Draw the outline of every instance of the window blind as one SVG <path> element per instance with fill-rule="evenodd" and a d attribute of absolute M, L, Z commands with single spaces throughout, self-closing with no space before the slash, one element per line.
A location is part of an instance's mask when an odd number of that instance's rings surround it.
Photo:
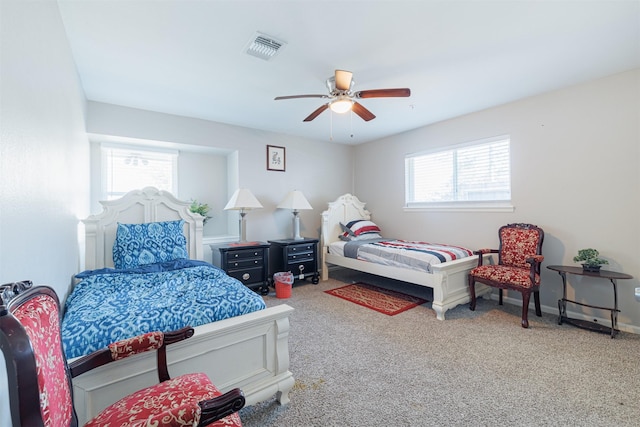
<path fill-rule="evenodd" d="M 146 150 L 135 148 L 123 148 L 102 146 L 103 170 L 103 186 L 107 199 L 114 199 L 120 197 L 129 191 L 150 186 L 176 194 L 175 190 L 177 171 L 177 152 Z"/>
<path fill-rule="evenodd" d="M 510 201 L 511 197 L 510 175 L 510 138 L 502 137 L 498 139 L 486 140 L 436 152 L 408 155 L 405 159 L 406 206 L 426 206 L 439 203 L 448 203 Z"/>

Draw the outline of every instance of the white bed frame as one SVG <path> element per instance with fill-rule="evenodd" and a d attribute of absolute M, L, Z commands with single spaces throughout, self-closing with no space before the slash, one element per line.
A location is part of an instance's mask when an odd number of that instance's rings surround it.
<path fill-rule="evenodd" d="M 275 394 L 281 404 L 289 403 L 289 393 L 295 382 L 289 367 L 289 350 L 288 345 L 289 317 L 293 309 L 285 303 L 252 313 L 196 327 L 194 336 L 186 341 L 172 345 L 168 350 L 169 369 L 172 376 L 193 372 L 205 372 L 222 392 L 238 387 L 244 391 L 247 406 L 268 399 Z M 112 248 L 118 223 L 138 223 L 184 219 L 188 251 L 191 259 L 203 259 L 202 235 L 203 217 L 190 212 L 188 202 L 179 201 L 170 193 L 149 187 L 142 190 L 135 190 L 117 200 L 101 202 L 104 212 L 84 219 L 86 243 L 85 269 L 96 269 L 113 266 Z M 75 406 L 81 425 L 110 404 L 130 393 L 157 382 L 155 371 L 155 355 L 151 353 L 126 359 L 115 365 L 109 364 L 74 378 L 73 385 Z"/>
<path fill-rule="evenodd" d="M 344 194 L 335 201 L 328 204 L 328 209 L 322 213 L 322 224 L 321 239 L 322 253 L 321 257 L 322 269 L 322 280 L 328 280 L 328 264 L 334 265 L 432 288 L 433 292 L 433 300 L 432 307 L 436 314 L 437 319 L 444 320 L 446 311 L 456 306 L 471 301 L 468 289 L 467 277 L 470 270 L 477 266 L 478 258 L 474 256 L 448 262 L 432 266 L 432 273 L 378 264 L 346 257 L 329 253 L 328 246 L 339 239 L 339 235 L 343 232 L 339 223 L 345 224 L 350 221 L 358 219 L 371 220 L 370 212 L 365 209 L 365 203 L 361 202 L 357 197 L 350 194 Z M 478 296 L 491 292 L 491 288 L 477 283 L 476 292 Z M 490 255 L 486 255 L 486 262 L 491 262 Z"/>

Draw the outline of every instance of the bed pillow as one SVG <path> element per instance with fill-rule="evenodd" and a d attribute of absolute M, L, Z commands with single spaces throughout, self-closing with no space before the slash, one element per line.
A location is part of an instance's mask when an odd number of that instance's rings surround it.
<path fill-rule="evenodd" d="M 342 235 L 345 236 L 355 236 L 355 235 L 351 229 L 341 222 L 339 224 L 343 233 Z"/>
<path fill-rule="evenodd" d="M 361 236 L 341 235 L 339 236 L 340 240 L 347 241 L 347 242 L 352 241 L 358 241 L 376 239 L 382 239 L 381 235 L 377 233 L 368 233 L 364 234 L 359 235 Z"/>
<path fill-rule="evenodd" d="M 136 224 L 126 224 L 118 223 L 115 241 L 113 247 L 113 258 L 115 268 L 120 269 L 135 268 L 142 265 L 188 258 L 186 246 L 186 239 L 183 233 L 184 220 L 171 221 Z"/>
<path fill-rule="evenodd" d="M 364 234 L 381 233 L 380 228 L 376 224 L 371 221 L 367 220 L 355 220 L 350 222 L 345 226 L 350 232 L 344 232 L 350 235 L 358 237 Z"/>

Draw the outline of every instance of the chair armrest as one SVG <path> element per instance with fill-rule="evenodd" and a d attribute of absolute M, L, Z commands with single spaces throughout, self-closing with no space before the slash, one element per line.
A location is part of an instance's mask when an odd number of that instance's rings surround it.
<path fill-rule="evenodd" d="M 479 267 L 483 265 L 483 258 L 485 254 L 492 253 L 499 253 L 499 249 L 494 249 L 484 248 L 473 252 L 474 255 L 478 255 L 478 262 L 477 266 Z"/>
<path fill-rule="evenodd" d="M 126 358 L 133 355 L 157 349 L 158 369 L 160 381 L 169 380 L 168 369 L 166 363 L 166 346 L 186 339 L 194 335 L 194 329 L 191 327 L 185 327 L 178 330 L 165 333 L 159 332 L 152 332 L 119 341 L 111 344 L 106 348 L 94 352 L 88 355 L 82 357 L 69 364 L 70 373 L 73 378 L 86 372 L 108 363 Z"/>
<path fill-rule="evenodd" d="M 244 394 L 238 387 L 226 393 L 209 400 L 199 402 L 201 409 L 201 419 L 199 425 L 208 425 L 217 420 L 221 419 L 238 411 L 244 407 L 246 401 Z"/>
<path fill-rule="evenodd" d="M 544 260 L 544 256 L 542 255 L 535 255 L 526 259 L 526 262 L 532 264 L 539 264 Z"/>
<path fill-rule="evenodd" d="M 534 255 L 525 259 L 526 262 L 530 264 L 530 279 L 532 284 L 535 284 L 535 275 L 540 273 L 540 265 L 544 259 L 544 255 Z"/>

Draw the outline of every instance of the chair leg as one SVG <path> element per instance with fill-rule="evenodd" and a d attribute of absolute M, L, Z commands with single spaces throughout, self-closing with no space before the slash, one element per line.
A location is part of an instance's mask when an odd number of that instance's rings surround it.
<path fill-rule="evenodd" d="M 536 314 L 538 317 L 542 317 L 540 301 L 540 298 L 539 291 L 535 291 L 534 294 L 534 298 L 535 310 Z"/>
<path fill-rule="evenodd" d="M 500 288 L 499 291 L 499 305 L 503 305 L 503 289 Z"/>
<path fill-rule="evenodd" d="M 475 281 L 473 277 L 474 276 L 469 275 L 468 278 L 468 282 L 469 292 L 471 297 L 470 304 L 470 310 L 475 312 L 476 304 L 475 282 Z"/>
<path fill-rule="evenodd" d="M 528 292 L 523 292 L 522 295 L 523 302 L 522 313 L 522 321 L 521 323 L 523 328 L 527 328 L 529 327 L 528 320 L 528 309 L 530 298 L 530 293 Z"/>

